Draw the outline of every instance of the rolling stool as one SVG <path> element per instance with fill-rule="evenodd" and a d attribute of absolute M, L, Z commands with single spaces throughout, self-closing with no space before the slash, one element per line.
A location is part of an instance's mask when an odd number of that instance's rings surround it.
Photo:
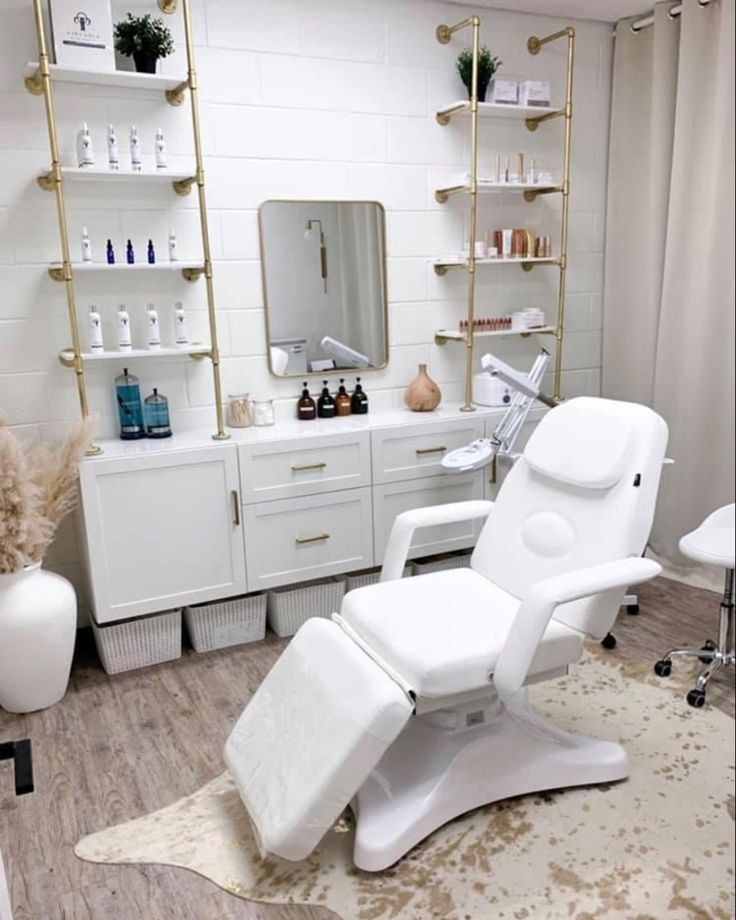
<path fill-rule="evenodd" d="M 679 548 L 683 555 L 702 563 L 723 567 L 726 571 L 724 592 L 720 607 L 719 637 L 717 643 L 709 639 L 701 648 L 673 648 L 664 657 L 655 663 L 654 670 L 658 676 L 666 677 L 671 674 L 673 656 L 696 657 L 705 664 L 697 678 L 695 688 L 688 692 L 686 699 L 691 706 L 698 708 L 704 706 L 706 686 L 711 677 L 722 667 L 736 665 L 736 639 L 733 620 L 734 608 L 733 592 L 735 560 L 736 522 L 736 505 L 731 504 L 717 510 L 707 517 L 697 529 L 681 538 Z"/>

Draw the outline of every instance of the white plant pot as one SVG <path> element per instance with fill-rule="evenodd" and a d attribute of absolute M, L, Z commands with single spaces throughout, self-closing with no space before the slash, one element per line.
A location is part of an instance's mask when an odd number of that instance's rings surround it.
<path fill-rule="evenodd" d="M 71 584 L 62 576 L 42 569 L 39 563 L 20 572 L 0 575 L 0 707 L 12 713 L 25 713 L 49 707 L 63 699 L 68 683 L 76 635 L 77 613 L 76 595 Z"/>

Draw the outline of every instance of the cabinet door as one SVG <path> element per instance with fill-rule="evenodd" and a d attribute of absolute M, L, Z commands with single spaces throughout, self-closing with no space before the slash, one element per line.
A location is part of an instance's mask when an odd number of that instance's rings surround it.
<path fill-rule="evenodd" d="M 395 518 L 400 513 L 412 509 L 441 504 L 479 499 L 483 498 L 483 476 L 481 472 L 455 475 L 451 474 L 414 481 L 374 486 L 374 531 L 376 564 L 382 564 L 388 538 Z M 473 547 L 483 522 L 469 521 L 437 527 L 424 528 L 416 531 L 410 549 L 409 558 Z"/>
<path fill-rule="evenodd" d="M 466 418 L 455 420 L 414 425 L 409 428 L 397 427 L 374 430 L 371 435 L 374 484 L 447 475 L 441 466 L 441 461 L 446 452 L 462 447 L 483 436 L 484 423 L 482 418 Z"/>
<path fill-rule="evenodd" d="M 371 495 L 370 487 L 292 499 L 264 502 L 245 506 L 248 579 L 252 591 L 357 570 L 373 566 Z"/>
<path fill-rule="evenodd" d="M 203 449 L 174 451 L 137 456 L 86 461 L 80 465 L 81 492 L 93 610 L 96 622 L 103 623 L 243 593 L 246 589 L 244 550 L 238 489 L 237 451 L 234 445 L 214 445 Z"/>

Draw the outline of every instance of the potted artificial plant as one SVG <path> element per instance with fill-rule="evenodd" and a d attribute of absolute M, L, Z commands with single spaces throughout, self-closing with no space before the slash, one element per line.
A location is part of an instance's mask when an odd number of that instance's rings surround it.
<path fill-rule="evenodd" d="M 64 697 L 68 683 L 77 628 L 77 608 L 75 590 L 66 578 L 41 568 L 44 556 L 53 539 L 59 524 L 77 502 L 77 463 L 91 442 L 91 422 L 87 419 L 77 425 L 65 441 L 55 448 L 45 444 L 26 449 L 14 434 L 0 423 L 0 707 L 10 712 L 21 713 L 47 708 Z"/>
<path fill-rule="evenodd" d="M 483 46 L 479 51 L 478 60 L 477 87 L 477 97 L 480 102 L 485 101 L 487 89 L 492 78 L 503 62 L 497 57 L 492 55 L 487 47 Z M 456 66 L 461 79 L 467 89 L 469 99 L 472 93 L 472 63 L 473 57 L 471 49 L 465 49 L 459 54 Z"/>
<path fill-rule="evenodd" d="M 126 19 L 117 23 L 114 30 L 115 48 L 122 55 L 133 58 L 137 72 L 145 73 L 155 73 L 158 59 L 166 57 L 172 53 L 174 45 L 171 33 L 160 18 L 153 18 L 149 13 L 138 18 L 129 13 Z"/>

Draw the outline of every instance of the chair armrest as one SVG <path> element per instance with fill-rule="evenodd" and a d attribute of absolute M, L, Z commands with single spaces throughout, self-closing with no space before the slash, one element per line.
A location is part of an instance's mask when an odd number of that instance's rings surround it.
<path fill-rule="evenodd" d="M 401 578 L 415 530 L 423 527 L 436 526 L 487 517 L 492 509 L 494 502 L 479 500 L 446 504 L 415 509 L 401 513 L 395 518 L 387 545 L 380 577 L 381 582 Z"/>
<path fill-rule="evenodd" d="M 534 584 L 523 599 L 497 661 L 493 680 L 500 697 L 506 704 L 520 690 L 526 679 L 530 665 L 545 631 L 558 605 L 615 589 L 620 589 L 646 581 L 660 574 L 662 567 L 652 560 L 640 557 L 631 557 L 604 563 L 548 578 Z"/>

